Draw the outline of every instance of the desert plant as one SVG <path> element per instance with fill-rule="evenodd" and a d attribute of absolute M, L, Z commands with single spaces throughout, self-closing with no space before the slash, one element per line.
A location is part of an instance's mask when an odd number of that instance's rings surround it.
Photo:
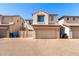
<path fill-rule="evenodd" d="M 65 34 L 63 34 L 62 38 L 68 38 L 68 36 L 65 32 Z"/>

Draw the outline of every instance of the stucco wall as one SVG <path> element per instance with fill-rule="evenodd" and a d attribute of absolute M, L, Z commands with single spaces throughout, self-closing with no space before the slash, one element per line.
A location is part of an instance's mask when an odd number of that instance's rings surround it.
<path fill-rule="evenodd" d="M 13 23 L 16 21 L 13 19 L 14 17 L 7 16 L 3 16 L 2 20 L 2 24 L 8 24 L 12 22 Z"/>
<path fill-rule="evenodd" d="M 79 23 L 79 17 L 75 17 L 75 20 L 73 20 L 73 17 L 69 17 L 68 16 L 69 20 L 67 20 L 67 16 L 65 19 L 64 17 L 65 22 L 70 23 Z"/>
<path fill-rule="evenodd" d="M 2 20 L 2 16 L 0 15 L 0 25 L 2 21 L 1 20 Z"/>
<path fill-rule="evenodd" d="M 49 15 L 48 25 L 49 24 L 55 24 L 57 20 L 56 17 L 57 16 Z"/>
<path fill-rule="evenodd" d="M 19 34 L 20 38 L 35 38 L 34 35 L 35 35 L 33 30 L 29 31 L 30 30 L 27 30 L 23 31 L 19 31 Z"/>
<path fill-rule="evenodd" d="M 23 25 L 22 24 L 23 21 L 19 18 L 21 17 L 14 17 L 13 20 L 14 20 L 14 24 L 10 25 L 9 29 L 11 33 L 12 32 L 15 32 L 21 29 Z"/>

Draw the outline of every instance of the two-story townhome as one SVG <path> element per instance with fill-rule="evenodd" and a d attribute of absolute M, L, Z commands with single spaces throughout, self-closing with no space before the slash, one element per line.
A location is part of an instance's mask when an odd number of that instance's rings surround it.
<path fill-rule="evenodd" d="M 35 12 L 32 14 L 33 18 L 33 26 L 35 33 L 35 38 L 38 39 L 54 39 L 59 38 L 60 32 L 60 25 L 57 24 L 57 14 L 50 14 L 46 12 L 42 11 L 38 11 L 36 12 Z"/>
<path fill-rule="evenodd" d="M 77 38 L 75 39 L 79 38 L 79 16 L 63 16 L 60 18 L 59 19 L 58 23 L 62 26 L 61 31 L 61 37 L 65 32 L 68 36 L 68 38 L 73 38 L 73 39 Z M 62 30 L 62 28 L 63 28 L 63 29 Z"/>
<path fill-rule="evenodd" d="M 9 34 L 13 32 L 17 32 L 22 29 L 23 25 L 23 18 L 19 16 L 15 15 L 10 16 L 8 15 L 0 15 L 0 37 L 9 37 Z"/>

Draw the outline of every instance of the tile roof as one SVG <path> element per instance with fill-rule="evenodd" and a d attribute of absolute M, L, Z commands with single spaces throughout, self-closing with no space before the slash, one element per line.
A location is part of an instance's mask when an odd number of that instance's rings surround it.
<path fill-rule="evenodd" d="M 47 12 L 40 10 L 38 11 L 37 11 L 33 13 L 32 14 L 32 15 L 40 12 L 43 12 L 50 15 L 54 15 L 57 16 L 59 14 L 51 14 Z"/>

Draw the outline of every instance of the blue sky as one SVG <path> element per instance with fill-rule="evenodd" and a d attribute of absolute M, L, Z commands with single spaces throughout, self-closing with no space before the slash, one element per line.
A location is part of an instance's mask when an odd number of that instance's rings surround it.
<path fill-rule="evenodd" d="M 25 19 L 31 19 L 32 17 L 32 13 L 41 9 L 42 10 L 44 10 L 49 13 L 58 14 L 60 16 L 67 15 L 71 15 L 75 16 L 73 15 L 78 16 L 79 14 L 79 4 L 77 3 L 73 4 L 75 3 L 68 3 L 70 4 L 66 3 L 24 3 L 26 4 L 22 3 L 0 3 L 0 14 L 3 15 L 19 15 L 23 17 Z"/>

